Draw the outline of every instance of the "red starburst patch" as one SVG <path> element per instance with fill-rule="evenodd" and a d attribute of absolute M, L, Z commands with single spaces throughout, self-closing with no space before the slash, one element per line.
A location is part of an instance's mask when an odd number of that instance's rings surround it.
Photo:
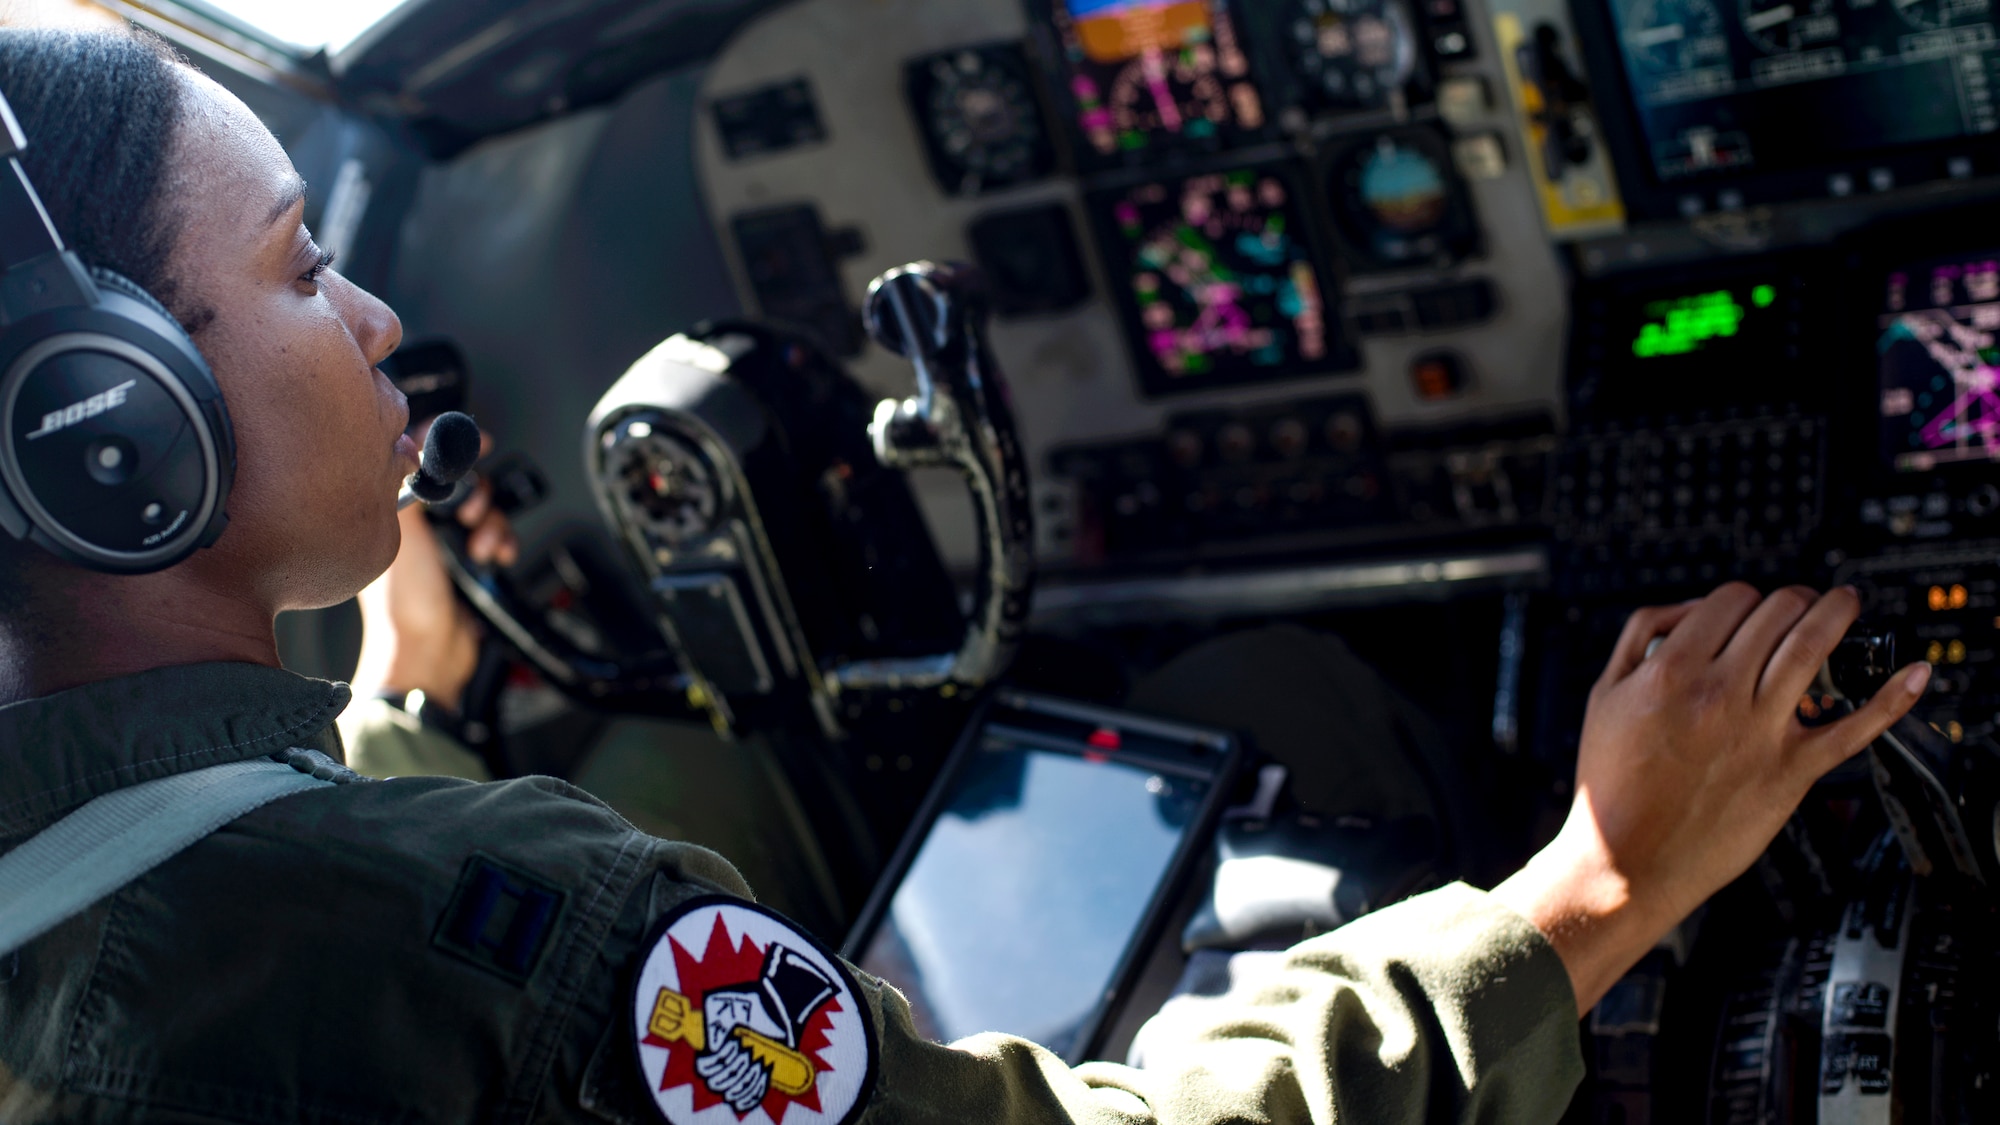
<path fill-rule="evenodd" d="M 746 932 L 739 943 L 732 941 L 721 913 L 717 912 L 703 951 L 697 958 L 672 937 L 668 938 L 680 989 L 698 1020 L 706 995 L 713 989 L 737 987 L 758 980 L 767 948 L 756 944 Z M 691 1087 L 695 1113 L 724 1103 L 694 1068 L 699 1052 L 683 1039 L 667 1040 L 649 1031 L 642 1041 L 645 1045 L 668 1050 L 669 1054 L 659 1088 L 662 1092 L 683 1085 Z M 797 1048 L 820 1074 L 835 1069 L 820 1054 L 829 1045 L 833 1014 L 843 1010 L 836 997 L 817 1009 L 806 1025 Z M 795 1104 L 815 1113 L 823 1112 L 818 1083 L 798 1096 L 787 1095 L 773 1085 L 758 1106 L 774 1125 L 782 1125 L 789 1108 Z M 737 1113 L 739 1121 L 750 1113 Z"/>

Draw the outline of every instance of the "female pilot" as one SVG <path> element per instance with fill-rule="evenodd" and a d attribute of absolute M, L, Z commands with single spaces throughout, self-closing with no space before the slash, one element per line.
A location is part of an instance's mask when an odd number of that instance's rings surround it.
<path fill-rule="evenodd" d="M 346 782 L 286 797 L 241 817 L 0 961 L 0 1122 L 45 1122 L 888 1122 L 1555 1121 L 1582 1073 L 1574 1021 L 1663 934 L 1757 857 L 1816 778 L 1861 748 L 1913 704 L 1928 674 L 1914 666 L 1857 716 L 1811 731 L 1797 724 L 1793 706 L 1858 609 L 1851 591 L 1759 593 L 1736 584 L 1697 602 L 1635 614 L 1589 703 L 1573 813 L 1553 844 L 1491 893 L 1448 886 L 1297 946 L 1274 975 L 1154 1029 L 1148 1070 L 1093 1064 L 1071 1069 L 1032 1043 L 991 1034 L 942 1047 L 916 1035 L 903 999 L 761 907 L 721 856 L 642 835 L 584 794 L 548 778 L 480 785 L 439 778 Z M 403 400 L 376 368 L 401 336 L 394 313 L 335 273 L 301 222 L 304 187 L 277 141 L 239 101 L 153 43 L 121 35 L 0 31 L 0 83 L 31 142 L 24 161 L 58 228 L 84 261 L 134 278 L 184 323 L 217 376 L 235 429 L 239 466 L 221 539 L 164 572 L 121 578 L 76 568 L 30 546 L 0 539 L 0 853 L 9 852 L 96 797 L 140 782 L 303 748 L 335 756 L 348 689 L 281 671 L 272 635 L 275 613 L 344 601 L 386 568 L 398 550 L 397 483 L 415 467 Z"/>

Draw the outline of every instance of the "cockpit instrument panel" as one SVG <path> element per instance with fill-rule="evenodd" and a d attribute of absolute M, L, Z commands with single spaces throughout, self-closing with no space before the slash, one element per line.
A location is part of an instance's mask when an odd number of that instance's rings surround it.
<path fill-rule="evenodd" d="M 1880 395 L 1880 434 L 1884 466 L 1900 473 L 1922 473 L 1956 465 L 1988 463 L 2000 459 L 2000 251 L 1936 259 L 1890 270 L 1884 279 L 1876 345 Z"/>
<path fill-rule="evenodd" d="M 1163 152 L 1211 152 L 1268 136 L 1268 112 L 1254 75 L 1250 52 L 1228 0 L 1035 0 L 1057 39 L 1053 68 L 1077 138 L 1078 165 L 1090 170 L 1148 162 Z"/>
<path fill-rule="evenodd" d="M 1637 209 L 1647 217 L 1668 217 L 1765 203 L 1882 191 L 1920 181 L 1971 177 L 1996 146 L 1979 140 L 2000 131 L 2000 46 L 1992 0 L 1893 0 L 1858 4 L 1843 0 L 1594 0 L 1579 7 L 1579 25 L 1595 43 L 1595 65 L 1615 73 L 1626 94 L 1623 119 L 1611 121 L 1610 133 L 1625 159 L 1620 178 L 1638 188 Z"/>
<path fill-rule="evenodd" d="M 912 59 L 905 65 L 905 86 L 910 106 L 919 123 L 929 164 L 940 187 L 948 194 L 970 196 L 1041 179 L 1055 168 L 1055 150 L 1042 118 L 1026 56 L 1018 44 L 1003 43 L 961 48 Z"/>
<path fill-rule="evenodd" d="M 1353 364 L 1327 306 L 1326 274 L 1312 245 L 1298 174 L 1288 162 L 1246 166 L 1092 192 L 1088 201 L 1145 392 L 1152 394 L 1271 380 L 1336 369 Z"/>

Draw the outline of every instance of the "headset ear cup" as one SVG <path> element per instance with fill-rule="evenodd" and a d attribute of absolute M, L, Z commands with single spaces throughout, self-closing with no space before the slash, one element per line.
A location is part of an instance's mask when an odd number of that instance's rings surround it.
<path fill-rule="evenodd" d="M 26 535 L 72 563 L 111 573 L 136 574 L 159 570 L 214 542 L 227 522 L 225 506 L 234 471 L 233 434 L 215 377 L 182 324 L 145 288 L 110 270 L 90 269 L 96 299 L 40 311 L 0 333 L 0 487 L 27 522 Z M 3 520 L 9 533 L 20 535 L 14 520 Z"/>
<path fill-rule="evenodd" d="M 95 282 L 102 288 L 112 290 L 146 305 L 171 324 L 179 326 L 180 322 L 166 307 L 143 287 L 120 273 L 99 266 L 89 266 L 88 271 Z"/>

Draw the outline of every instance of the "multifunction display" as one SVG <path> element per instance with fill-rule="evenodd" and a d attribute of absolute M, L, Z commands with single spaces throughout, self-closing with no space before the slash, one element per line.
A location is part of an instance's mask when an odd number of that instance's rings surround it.
<path fill-rule="evenodd" d="M 1645 277 L 1637 276 L 1579 290 L 1571 341 L 1571 410 L 1580 420 L 1691 418 L 1746 404 L 1777 406 L 1822 398 L 1828 393 L 1825 373 L 1809 374 L 1801 362 L 1811 342 L 1803 318 L 1805 280 L 1792 264 L 1769 260 Z"/>
<path fill-rule="evenodd" d="M 1879 364 L 1881 435 L 1884 460 L 1897 471 L 1926 472 L 1946 465 L 2000 460 L 2000 346 L 1996 346 L 1996 331 L 2000 329 L 2000 251 L 1935 261 L 1890 271 L 1885 279 L 1876 350 Z"/>
<path fill-rule="evenodd" d="M 1652 171 L 1662 182 L 1679 182 L 1710 174 L 1783 172 L 1926 142 L 1944 141 L 2000 131 L 1994 88 L 2000 83 L 2000 38 L 1995 35 L 1993 0 L 1608 0 Z"/>
<path fill-rule="evenodd" d="M 1115 163 L 1161 151 L 1217 149 L 1261 134 L 1267 123 L 1266 107 L 1252 74 L 1251 62 L 1227 0 L 1053 0 L 1053 25 L 1060 38 L 1065 84 L 1086 150 L 1078 154 L 1091 164 Z"/>
<path fill-rule="evenodd" d="M 1286 164 L 1242 168 L 1092 193 L 1091 209 L 1112 281 L 1136 349 L 1142 384 L 1151 393 L 1289 377 L 1338 365 L 1322 289 L 1323 274 L 1312 251 L 1296 179 Z"/>

